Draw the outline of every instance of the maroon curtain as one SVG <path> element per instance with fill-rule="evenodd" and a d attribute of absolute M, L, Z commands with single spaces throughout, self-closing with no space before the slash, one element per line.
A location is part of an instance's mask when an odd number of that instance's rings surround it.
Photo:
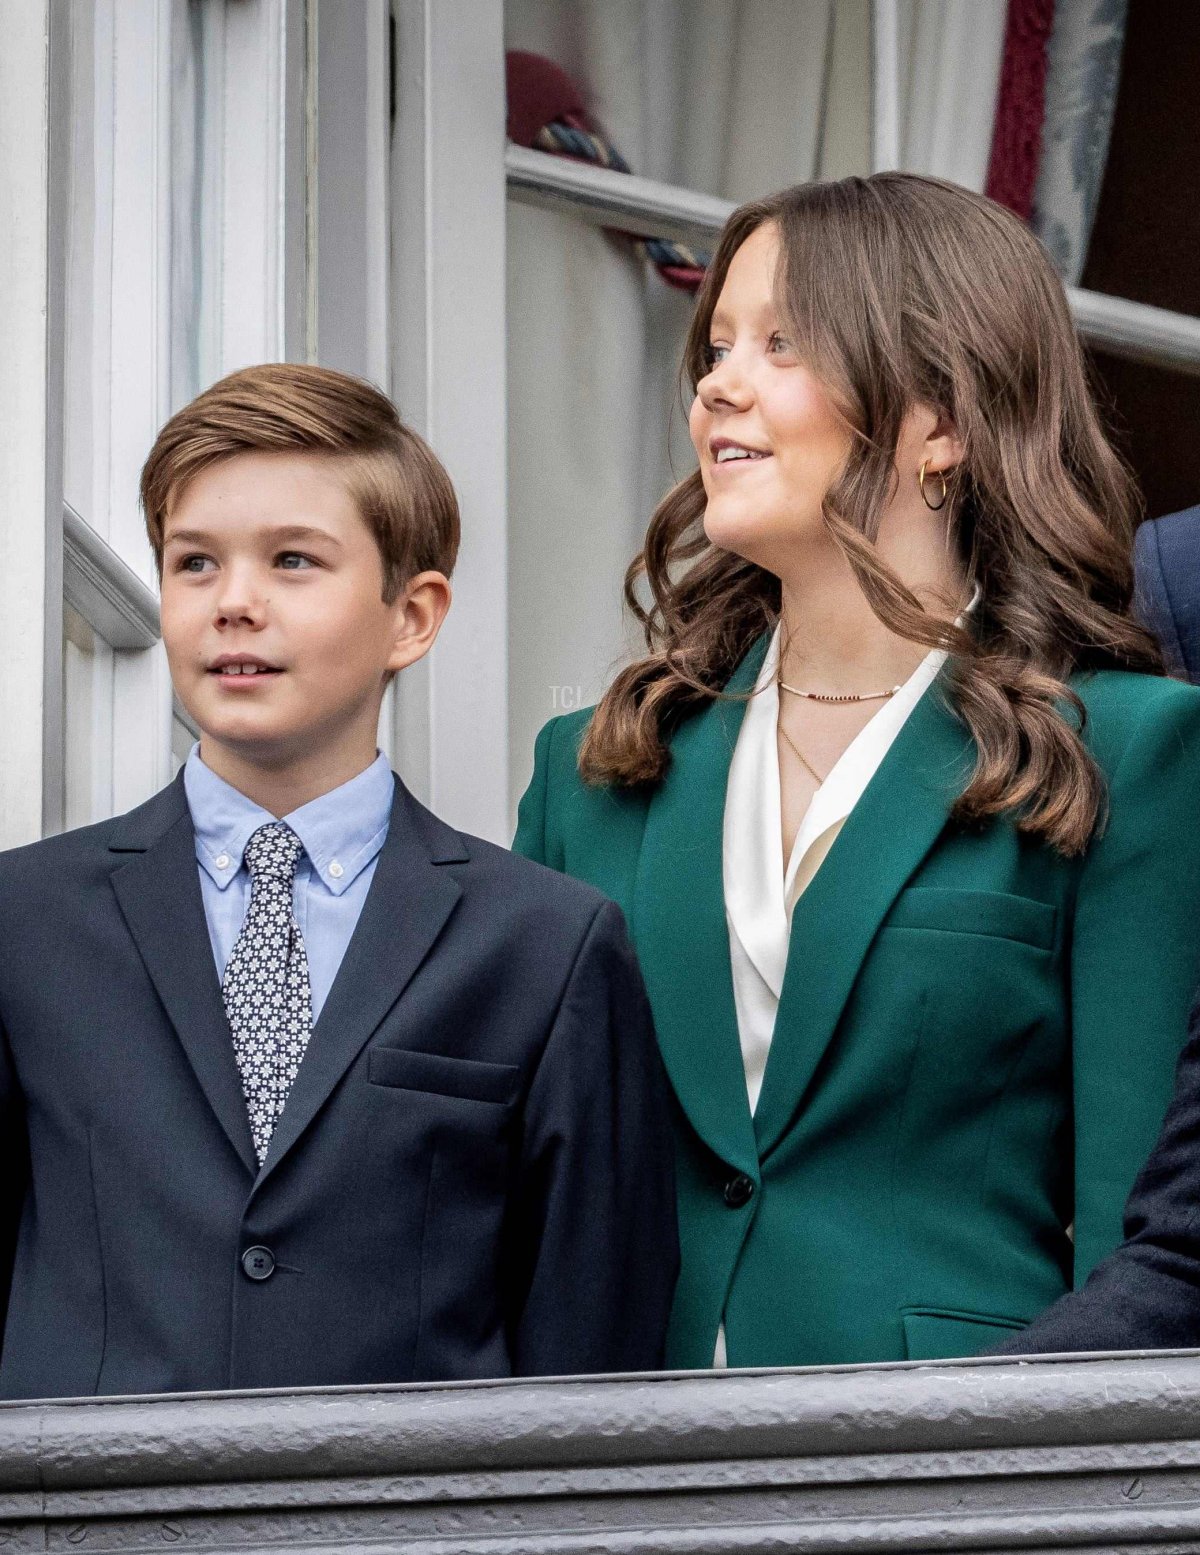
<path fill-rule="evenodd" d="M 1054 0 L 1009 0 L 995 123 L 985 192 L 1026 220 L 1030 217 L 1041 157 L 1047 66 L 1047 50 L 1054 21 Z"/>

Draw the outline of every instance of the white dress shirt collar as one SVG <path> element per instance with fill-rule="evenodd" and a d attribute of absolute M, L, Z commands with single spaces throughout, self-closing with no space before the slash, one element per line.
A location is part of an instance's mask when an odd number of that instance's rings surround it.
<path fill-rule="evenodd" d="M 302 841 L 308 866 L 331 894 L 341 896 L 380 851 L 387 834 L 394 792 L 394 780 L 388 760 L 379 752 L 373 762 L 357 776 L 281 818 Z M 195 832 L 197 860 L 217 888 L 224 891 L 238 874 L 249 837 L 261 826 L 277 820 L 275 816 L 238 791 L 204 764 L 196 743 L 184 766 L 184 784 Z"/>

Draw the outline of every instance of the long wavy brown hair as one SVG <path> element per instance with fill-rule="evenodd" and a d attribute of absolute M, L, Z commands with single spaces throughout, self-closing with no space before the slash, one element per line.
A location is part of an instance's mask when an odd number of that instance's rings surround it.
<path fill-rule="evenodd" d="M 693 388 L 706 373 L 710 320 L 733 254 L 761 224 L 775 223 L 781 239 L 777 303 L 795 349 L 844 411 L 854 434 L 844 467 L 823 499 L 823 519 L 879 621 L 906 640 L 950 651 L 946 692 L 976 743 L 977 762 L 953 814 L 965 824 L 1011 814 L 1018 828 L 1068 855 L 1082 852 L 1104 815 L 1103 778 L 1081 739 L 1084 706 L 1065 681 L 1075 670 L 1111 667 L 1164 674 L 1157 643 L 1132 616 L 1132 534 L 1140 512 L 1136 485 L 1101 428 L 1064 291 L 1042 248 L 1020 220 L 998 204 L 950 183 L 903 173 L 883 174 L 798 186 L 736 209 L 721 234 L 687 337 L 682 376 Z M 585 781 L 618 786 L 655 785 L 669 769 L 671 734 L 683 718 L 716 698 L 753 641 L 779 619 L 781 591 L 777 576 L 709 542 L 704 531 L 705 493 L 698 470 L 676 485 L 657 508 L 625 582 L 625 600 L 644 630 L 647 654 L 618 673 L 589 724 L 578 760 Z M 905 416 L 918 403 L 950 416 L 965 450 L 950 482 L 954 530 L 967 574 L 981 590 L 969 631 L 937 621 L 880 558 L 874 543 L 882 513 L 895 487 L 897 443 Z"/>

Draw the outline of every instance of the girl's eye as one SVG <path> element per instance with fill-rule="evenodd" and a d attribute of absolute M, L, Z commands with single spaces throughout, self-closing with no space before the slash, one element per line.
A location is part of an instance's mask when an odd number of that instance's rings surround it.
<path fill-rule="evenodd" d="M 278 565 L 284 570 L 306 570 L 315 564 L 311 558 L 302 553 L 289 552 L 281 553 L 277 560 Z"/>
<path fill-rule="evenodd" d="M 790 342 L 780 334 L 776 332 L 771 335 L 768 343 L 768 347 L 770 351 L 777 354 L 790 352 L 792 348 Z"/>
<path fill-rule="evenodd" d="M 215 566 L 212 558 L 201 554 L 185 555 L 177 564 L 177 570 L 184 573 L 200 574 Z"/>
<path fill-rule="evenodd" d="M 729 349 L 727 346 L 710 344 L 704 348 L 703 359 L 710 372 L 719 361 L 723 360 Z"/>

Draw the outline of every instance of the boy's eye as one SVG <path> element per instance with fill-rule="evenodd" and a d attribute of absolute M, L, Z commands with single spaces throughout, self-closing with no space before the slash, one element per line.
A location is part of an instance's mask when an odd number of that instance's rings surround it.
<path fill-rule="evenodd" d="M 315 565 L 313 558 L 298 552 L 286 552 L 280 554 L 277 559 L 277 564 L 284 570 L 304 570 Z"/>
<path fill-rule="evenodd" d="M 208 570 L 215 565 L 212 558 L 202 554 L 190 554 L 181 558 L 177 564 L 177 569 L 181 572 L 198 574 Z"/>

